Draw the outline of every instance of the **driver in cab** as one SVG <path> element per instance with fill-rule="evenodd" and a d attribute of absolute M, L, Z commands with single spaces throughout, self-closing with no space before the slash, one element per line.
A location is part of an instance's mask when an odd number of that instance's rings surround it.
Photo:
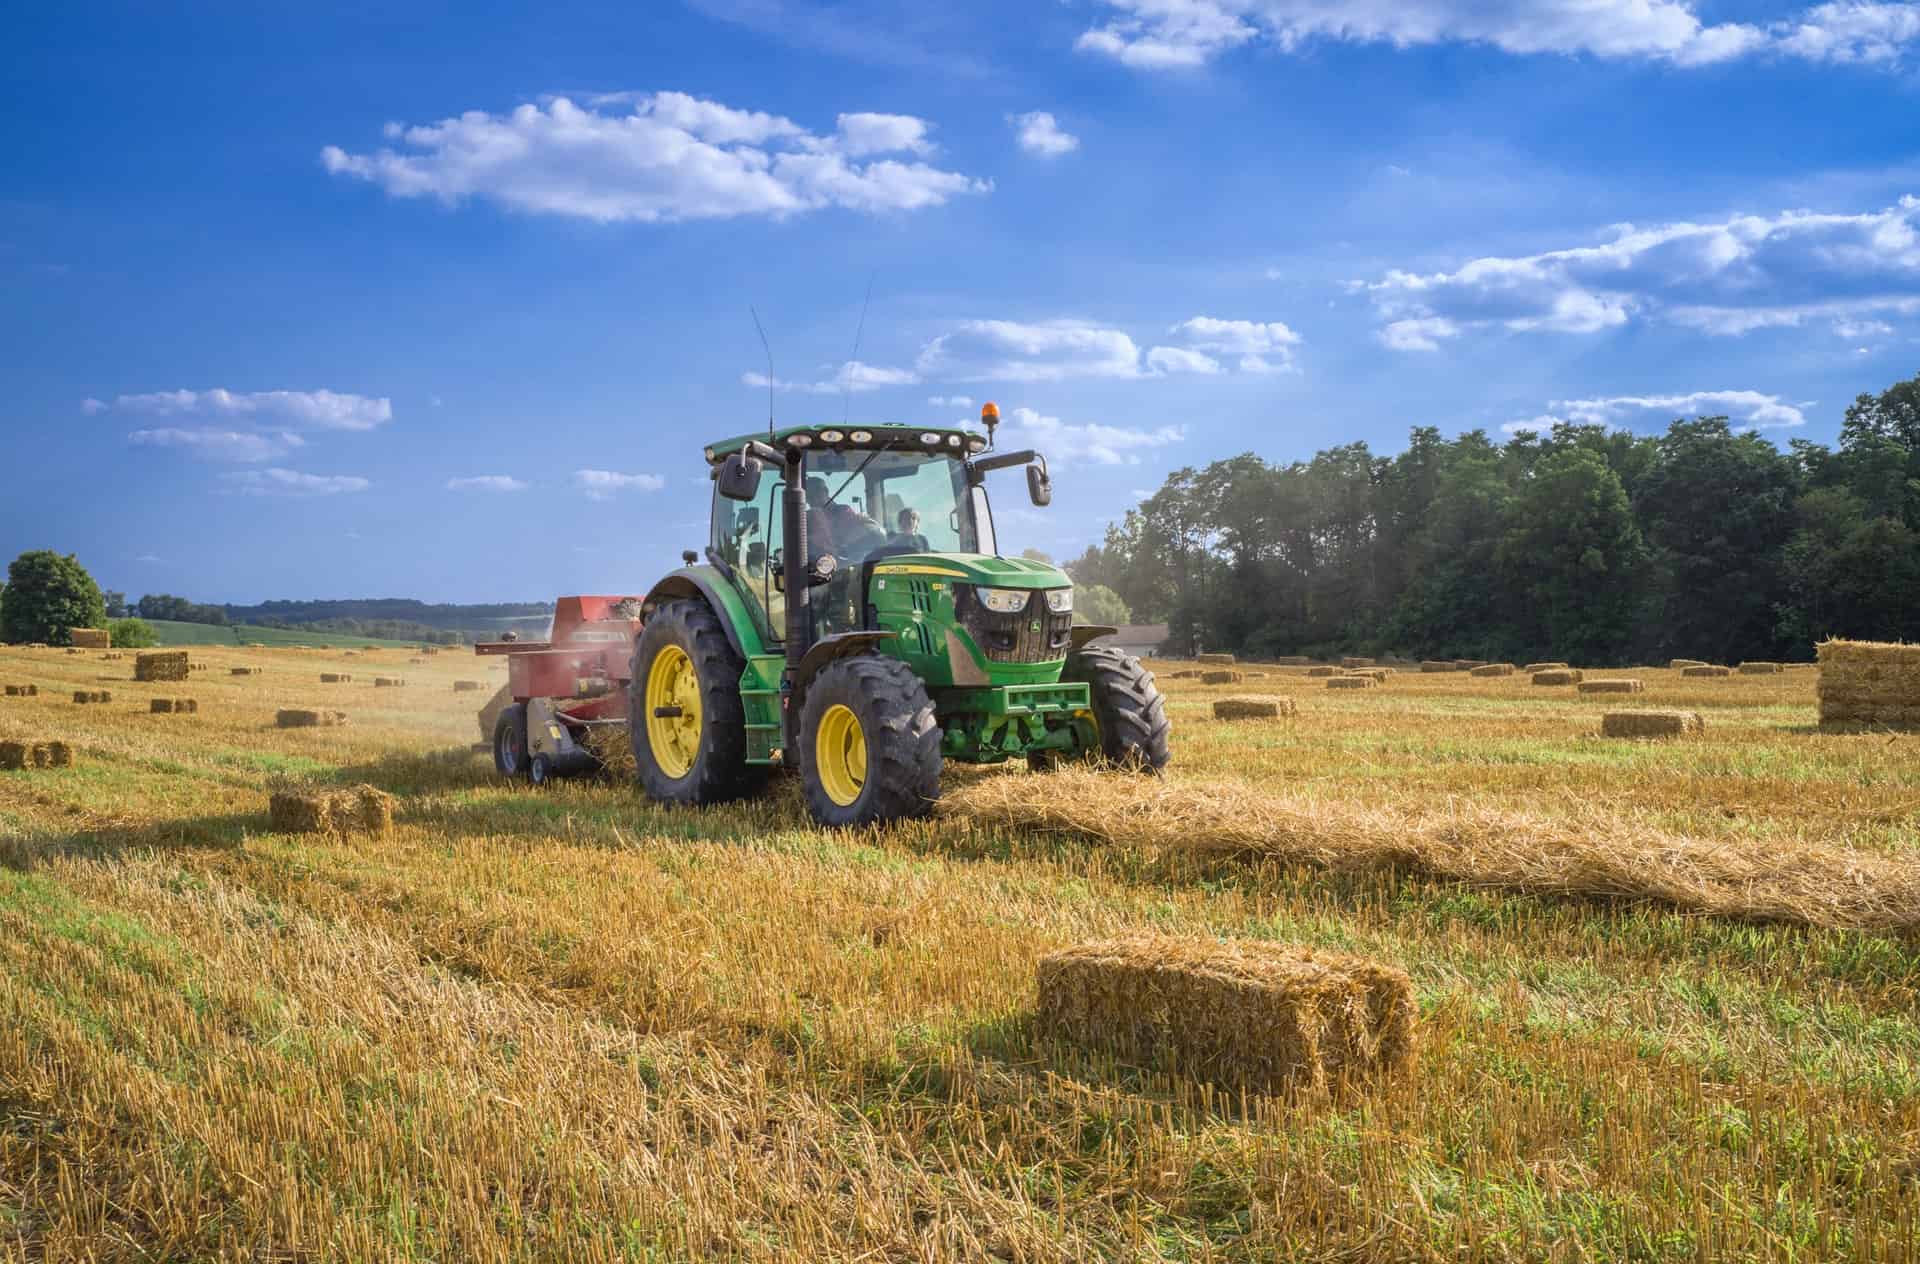
<path fill-rule="evenodd" d="M 858 510 L 831 500 L 827 480 L 817 475 L 806 478 L 807 530 L 809 551 L 815 555 L 831 554 L 843 562 L 859 560 L 854 554 L 863 555 L 875 537 L 883 534 L 877 524 Z"/>

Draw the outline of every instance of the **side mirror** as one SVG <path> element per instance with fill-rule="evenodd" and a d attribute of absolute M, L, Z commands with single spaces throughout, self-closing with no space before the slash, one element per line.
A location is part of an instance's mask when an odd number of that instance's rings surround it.
<path fill-rule="evenodd" d="M 763 463 L 759 458 L 737 451 L 726 458 L 716 476 L 717 489 L 722 497 L 738 501 L 750 501 L 756 498 L 763 469 Z"/>
<path fill-rule="evenodd" d="M 1050 475 L 1043 462 L 1037 461 L 1026 468 L 1028 488 L 1031 502 L 1035 507 L 1046 507 L 1051 503 L 1052 491 Z"/>

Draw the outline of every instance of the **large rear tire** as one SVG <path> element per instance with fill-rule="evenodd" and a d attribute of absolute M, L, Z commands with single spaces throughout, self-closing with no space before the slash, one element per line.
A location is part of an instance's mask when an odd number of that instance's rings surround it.
<path fill-rule="evenodd" d="M 942 733 L 923 682 L 901 661 L 870 654 L 840 659 L 823 668 L 807 688 L 801 723 L 801 776 L 809 811 L 818 823 L 832 827 L 861 827 L 929 814 L 939 796 Z"/>
<path fill-rule="evenodd" d="M 1157 774 L 1170 762 L 1170 725 L 1163 698 L 1151 673 L 1135 658 L 1113 647 L 1087 646 L 1070 654 L 1061 679 L 1088 684 L 1100 755 L 1118 767 Z"/>
<path fill-rule="evenodd" d="M 639 779 L 649 796 L 661 801 L 689 805 L 705 805 L 737 799 L 756 791 L 765 781 L 765 768 L 746 763 L 745 713 L 739 686 L 746 663 L 732 648 L 718 617 L 703 600 L 683 599 L 663 605 L 644 625 L 636 641 L 629 692 L 630 738 Z"/>

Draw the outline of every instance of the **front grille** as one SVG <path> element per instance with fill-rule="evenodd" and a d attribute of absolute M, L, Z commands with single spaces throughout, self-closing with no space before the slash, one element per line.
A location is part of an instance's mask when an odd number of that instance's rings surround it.
<path fill-rule="evenodd" d="M 1065 658 L 1070 643 L 1072 620 L 1071 612 L 1054 613 L 1048 606 L 1043 593 L 1037 590 L 1030 594 L 1026 608 L 1018 613 L 1002 614 L 988 610 L 979 602 L 971 585 L 956 585 L 956 606 L 959 620 L 990 660 L 1007 663 L 1039 663 Z"/>

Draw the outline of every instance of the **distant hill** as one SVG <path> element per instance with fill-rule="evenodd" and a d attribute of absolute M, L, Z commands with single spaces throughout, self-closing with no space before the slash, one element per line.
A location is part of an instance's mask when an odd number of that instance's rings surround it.
<path fill-rule="evenodd" d="M 160 646 L 232 645 L 254 643 L 277 647 L 330 645 L 339 648 L 393 647 L 406 648 L 418 642 L 376 639 L 334 632 L 279 629 L 254 626 L 222 626 L 165 620 L 143 620 L 155 630 Z"/>
<path fill-rule="evenodd" d="M 287 622 L 292 625 L 325 620 L 357 619 L 363 622 L 408 622 L 447 632 L 467 632 L 469 641 L 474 636 L 496 636 L 503 630 L 549 619 L 553 613 L 552 601 L 495 601 L 478 605 L 434 605 L 406 597 L 357 597 L 343 601 L 262 601 L 257 605 L 223 605 L 229 622 Z"/>

